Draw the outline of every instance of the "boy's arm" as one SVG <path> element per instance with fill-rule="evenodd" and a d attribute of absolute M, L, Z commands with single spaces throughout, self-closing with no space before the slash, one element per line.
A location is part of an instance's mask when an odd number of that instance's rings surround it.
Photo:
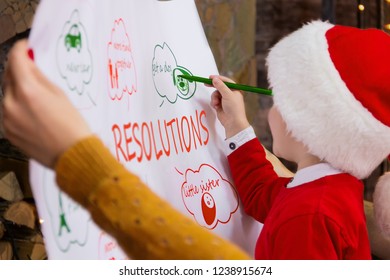
<path fill-rule="evenodd" d="M 252 127 L 249 127 L 236 135 L 226 140 L 226 152 L 228 159 L 234 182 L 238 191 L 246 212 L 260 222 L 264 222 L 265 219 L 274 199 L 281 188 L 285 186 L 289 182 L 290 178 L 283 178 L 284 176 L 291 177 L 292 173 L 287 170 L 277 158 L 266 150 L 264 148 L 256 138 Z M 266 152 L 268 152 L 268 156 L 266 156 Z"/>
<path fill-rule="evenodd" d="M 278 175 L 275 171 L 270 161 L 267 160 L 264 149 L 256 138 L 253 131 L 246 117 L 245 108 L 245 104 L 241 92 L 231 90 L 222 82 L 234 82 L 227 78 L 220 76 L 210 76 L 213 80 L 213 86 L 217 89 L 211 96 L 211 105 L 216 111 L 218 119 L 225 129 L 227 149 L 226 150 L 233 177 L 235 183 L 246 211 L 250 215 L 261 222 L 263 222 L 273 201 L 281 186 L 286 185 L 289 179 L 279 179 Z M 278 171 L 286 171 L 274 157 L 271 158 Z"/>

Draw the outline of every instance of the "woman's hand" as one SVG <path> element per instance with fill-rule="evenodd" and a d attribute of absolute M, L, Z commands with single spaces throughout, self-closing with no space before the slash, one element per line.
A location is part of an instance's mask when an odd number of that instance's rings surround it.
<path fill-rule="evenodd" d="M 239 91 L 229 89 L 223 82 L 235 82 L 223 76 L 215 76 L 213 75 L 209 77 L 213 80 L 213 85 L 216 89 L 216 91 L 212 93 L 210 105 L 216 110 L 217 116 L 219 120 L 225 129 L 226 138 L 229 138 L 233 136 L 248 127 L 249 127 L 249 123 L 247 119 L 245 109 L 245 105 L 242 93 Z"/>
<path fill-rule="evenodd" d="M 10 52 L 4 80 L 5 80 L 5 96 L 3 102 L 3 124 L 6 136 L 14 145 L 18 147 L 28 155 L 42 164 L 48 167 L 53 168 L 60 155 L 71 146 L 81 139 L 90 135 L 91 131 L 89 127 L 83 118 L 77 110 L 70 102 L 62 90 L 49 81 L 37 67 L 33 61 L 28 57 L 27 41 L 23 40 L 16 43 Z"/>

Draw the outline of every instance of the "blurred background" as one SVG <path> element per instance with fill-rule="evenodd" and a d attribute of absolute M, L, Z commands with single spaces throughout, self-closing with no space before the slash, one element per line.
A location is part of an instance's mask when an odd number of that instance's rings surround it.
<path fill-rule="evenodd" d="M 390 33 L 390 0 L 285 0 L 195 0 L 203 26 L 218 67 L 221 74 L 232 78 L 239 83 L 268 87 L 265 59 L 269 49 L 280 39 L 309 21 L 319 19 L 328 20 L 333 23 L 363 28 L 375 27 Z M 45 258 L 44 248 L 38 247 L 44 243 L 35 229 L 39 221 L 34 219 L 33 232 L 23 227 L 26 231 L 20 236 L 28 240 L 31 248 L 25 249 L 26 242 L 18 243 L 18 238 L 9 238 L 10 229 L 4 224 L 3 214 L 13 201 L 4 198 L 3 190 L 11 184 L 18 184 L 22 194 L 21 198 L 12 198 L 16 201 L 26 203 L 30 210 L 34 214 L 35 210 L 31 193 L 28 183 L 28 159 L 16 148 L 11 145 L 0 130 L 0 258 L 41 259 Z M 28 37 L 31 25 L 39 0 L 0 0 L 0 81 L 1 83 L 9 49 L 18 39 Z M 272 104 L 272 98 L 248 93 L 245 97 L 248 117 L 258 136 L 266 148 L 272 151 L 272 138 L 268 128 L 267 119 L 268 110 Z M 387 162 L 383 162 L 371 176 L 365 180 L 365 198 L 367 202 L 371 202 L 373 189 L 377 179 L 384 171 L 388 169 Z M 296 167 L 288 162 L 282 161 L 294 172 Z M 0 98 L 4 95 L 1 89 Z"/>

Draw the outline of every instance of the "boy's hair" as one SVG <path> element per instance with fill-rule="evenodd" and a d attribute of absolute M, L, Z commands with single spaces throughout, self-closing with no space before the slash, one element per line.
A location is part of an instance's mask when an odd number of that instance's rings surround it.
<path fill-rule="evenodd" d="M 390 153 L 390 36 L 379 29 L 368 29 L 364 30 L 352 27 L 334 25 L 327 22 L 313 21 L 282 39 L 270 51 L 267 60 L 269 82 L 274 94 L 274 102 L 293 137 L 305 144 L 308 148 L 309 152 L 328 162 L 334 167 L 349 173 L 361 179 L 369 176 L 372 172 Z M 383 214 L 384 205 L 375 211 L 386 221 L 381 221 L 381 228 L 390 235 L 390 213 Z M 378 186 L 376 192 L 387 195 L 387 202 L 390 203 L 390 190 L 383 193 Z M 390 185 L 390 174 L 389 180 L 381 185 Z"/>

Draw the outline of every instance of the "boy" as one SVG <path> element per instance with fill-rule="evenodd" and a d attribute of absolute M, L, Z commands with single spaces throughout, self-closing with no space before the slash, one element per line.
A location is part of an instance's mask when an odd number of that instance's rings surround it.
<path fill-rule="evenodd" d="M 359 179 L 367 177 L 390 152 L 390 114 L 386 111 L 390 106 L 390 85 L 387 81 L 390 74 L 390 66 L 382 61 L 390 62 L 390 37 L 382 31 L 372 29 L 368 30 L 333 25 L 329 23 L 317 21 L 306 25 L 283 39 L 272 48 L 267 59 L 269 81 L 274 93 L 274 106 L 269 113 L 269 122 L 273 139 L 273 151 L 275 155 L 297 163 L 298 171 L 293 179 L 279 177 L 266 159 L 264 149 L 257 140 L 246 118 L 242 96 L 226 87 L 220 79 L 227 81 L 224 77 L 211 76 L 217 91 L 212 94 L 211 105 L 216 109 L 218 118 L 225 128 L 228 158 L 234 180 L 245 209 L 248 214 L 264 224 L 255 249 L 255 259 L 371 259 L 370 246 L 366 227 L 363 203 L 363 184 Z M 382 229 L 386 229 L 386 222 L 381 222 Z M 380 209 L 382 216 L 389 217 Z"/>

